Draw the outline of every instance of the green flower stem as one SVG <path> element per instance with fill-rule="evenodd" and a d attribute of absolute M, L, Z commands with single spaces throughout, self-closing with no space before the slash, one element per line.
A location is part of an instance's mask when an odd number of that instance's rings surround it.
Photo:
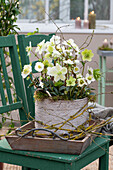
<path fill-rule="evenodd" d="M 85 85 L 84 85 L 81 90 L 80 92 L 80 96 L 81 96 L 83 91 L 85 87 Z"/>
<path fill-rule="evenodd" d="M 86 62 L 83 62 L 85 63 L 81 65 L 83 66 L 82 72 L 82 76 L 83 76 L 85 68 L 85 66 Z"/>
<path fill-rule="evenodd" d="M 38 89 L 38 87 L 35 83 L 30 76 L 29 74 L 28 76 L 35 87 Z"/>
<path fill-rule="evenodd" d="M 38 58 L 39 59 L 41 59 L 37 56 L 39 55 L 36 55 L 32 49 L 31 51 L 33 55 L 34 53 L 34 56 Z"/>
<path fill-rule="evenodd" d="M 43 54 L 41 54 L 42 62 L 44 61 L 43 56 Z"/>

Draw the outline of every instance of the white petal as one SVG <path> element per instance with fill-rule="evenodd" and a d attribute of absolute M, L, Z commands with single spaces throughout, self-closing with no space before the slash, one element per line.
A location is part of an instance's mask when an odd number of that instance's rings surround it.
<path fill-rule="evenodd" d="M 60 80 L 60 76 L 56 75 L 54 78 L 55 82 L 56 82 Z"/>
<path fill-rule="evenodd" d="M 63 75 L 60 75 L 60 79 L 64 81 L 65 79 L 65 75 L 61 74 Z"/>
<path fill-rule="evenodd" d="M 56 67 L 57 72 L 61 70 L 62 68 L 57 62 Z"/>
<path fill-rule="evenodd" d="M 67 69 L 68 68 L 64 67 L 61 69 L 62 74 L 66 74 L 67 73 Z"/>
<path fill-rule="evenodd" d="M 57 69 L 54 67 L 52 67 L 52 68 L 48 70 L 48 75 L 54 76 L 57 75 Z"/>

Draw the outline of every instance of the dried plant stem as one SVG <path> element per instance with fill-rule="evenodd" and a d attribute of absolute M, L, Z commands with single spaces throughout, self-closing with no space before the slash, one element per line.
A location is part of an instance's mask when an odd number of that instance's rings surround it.
<path fill-rule="evenodd" d="M 81 109 L 72 116 L 70 116 L 70 118 L 63 122 L 61 126 L 59 127 L 59 131 L 61 127 L 62 127 L 68 122 L 80 116 L 86 111 L 91 108 L 87 108 L 85 109 L 83 108 L 88 104 L 85 104 Z M 84 109 L 79 115 L 76 115 L 83 109 Z"/>
<path fill-rule="evenodd" d="M 83 44 L 80 46 L 80 50 L 83 50 L 84 48 L 87 48 L 91 42 L 92 40 L 94 35 L 94 30 L 93 30 L 92 34 L 87 37 Z M 90 38 L 90 40 L 89 43 L 87 44 L 88 39 Z M 86 46 L 83 45 L 87 44 Z M 91 37 L 91 38 L 90 37 Z M 83 46 L 84 46 L 84 47 Z"/>

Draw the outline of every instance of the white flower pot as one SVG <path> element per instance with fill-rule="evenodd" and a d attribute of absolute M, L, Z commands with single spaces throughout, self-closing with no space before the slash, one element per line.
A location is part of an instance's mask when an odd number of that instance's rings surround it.
<path fill-rule="evenodd" d="M 61 122 L 63 122 L 68 119 L 72 116 L 77 112 L 79 113 L 76 115 L 81 115 L 79 116 L 73 120 L 71 120 L 65 124 L 62 128 L 67 129 L 75 129 L 73 128 L 77 127 L 82 124 L 87 120 L 89 115 L 87 111 L 85 111 L 82 115 L 83 110 L 87 108 L 88 99 L 86 98 L 82 99 L 72 100 L 62 100 L 54 101 L 49 99 L 45 99 L 42 101 L 36 101 L 35 106 L 35 119 L 44 123 L 44 124 L 51 125 L 57 124 Z M 43 126 L 37 123 L 36 124 L 36 128 L 42 128 Z M 56 126 L 58 127 L 62 124 L 60 124 Z M 73 127 L 72 128 L 72 123 L 75 126 Z M 83 109 L 81 108 L 84 107 Z M 78 111 L 81 110 L 80 112 Z"/>

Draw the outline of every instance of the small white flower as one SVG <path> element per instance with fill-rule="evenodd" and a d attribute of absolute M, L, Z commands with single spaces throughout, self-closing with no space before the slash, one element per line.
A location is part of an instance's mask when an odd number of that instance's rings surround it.
<path fill-rule="evenodd" d="M 93 68 L 88 66 L 87 68 L 88 74 L 93 75 Z"/>
<path fill-rule="evenodd" d="M 78 81 L 78 86 L 81 87 L 88 84 L 86 82 L 85 79 L 85 78 L 79 78 Z"/>
<path fill-rule="evenodd" d="M 78 60 L 74 60 L 74 63 L 77 65 L 81 64 L 80 63 L 80 61 Z"/>
<path fill-rule="evenodd" d="M 44 87 L 44 83 L 42 82 L 41 81 L 39 85 L 42 89 Z"/>
<path fill-rule="evenodd" d="M 53 35 L 51 39 L 50 38 L 50 42 L 54 45 L 56 45 L 60 43 L 60 37 L 58 36 Z"/>
<path fill-rule="evenodd" d="M 75 74 L 79 72 L 80 70 L 80 68 L 76 66 L 77 67 L 74 67 L 73 71 Z"/>
<path fill-rule="evenodd" d="M 30 63 L 29 65 L 25 65 L 23 69 L 22 74 L 21 74 L 23 78 L 25 78 L 31 73 L 32 69 Z"/>
<path fill-rule="evenodd" d="M 73 46 L 77 52 L 81 52 L 80 51 L 79 47 L 75 44 L 73 44 Z"/>
<path fill-rule="evenodd" d="M 67 56 L 66 50 L 64 46 L 61 47 L 61 51 L 65 57 L 66 56 Z"/>
<path fill-rule="evenodd" d="M 13 14 L 11 18 L 13 20 L 15 17 Z"/>
<path fill-rule="evenodd" d="M 62 61 L 66 64 L 74 64 L 73 61 L 72 61 L 70 59 Z"/>
<path fill-rule="evenodd" d="M 32 50 L 31 41 L 29 42 L 29 46 L 26 47 L 27 55 L 30 56 Z"/>
<path fill-rule="evenodd" d="M 78 79 L 83 77 L 81 73 L 77 74 L 76 76 Z"/>
<path fill-rule="evenodd" d="M 76 52 L 75 55 L 77 55 L 77 58 L 81 57 L 80 56 L 80 51 Z"/>
<path fill-rule="evenodd" d="M 37 53 L 41 54 L 42 54 L 42 53 L 45 49 L 46 45 L 45 42 L 45 38 L 43 41 L 38 44 L 37 45 L 37 49 L 36 47 L 35 53 L 39 52 Z"/>
<path fill-rule="evenodd" d="M 53 58 L 57 58 L 56 59 L 61 57 L 60 51 L 59 53 L 56 49 L 54 49 L 52 55 Z"/>
<path fill-rule="evenodd" d="M 44 68 L 44 64 L 40 62 L 37 62 L 35 65 L 35 70 L 39 72 L 41 72 Z"/>
<path fill-rule="evenodd" d="M 61 46 L 62 48 L 61 44 L 59 44 L 55 47 L 57 47 L 57 49 L 61 50 Z"/>
<path fill-rule="evenodd" d="M 87 73 L 86 76 L 87 83 L 90 84 L 90 83 L 95 81 L 94 77 L 92 77 L 94 76 Z"/>
<path fill-rule="evenodd" d="M 61 43 L 67 46 L 68 44 L 70 47 L 70 43 L 72 45 L 74 42 L 74 40 L 72 39 L 68 39 L 70 40 L 66 40 Z"/>

